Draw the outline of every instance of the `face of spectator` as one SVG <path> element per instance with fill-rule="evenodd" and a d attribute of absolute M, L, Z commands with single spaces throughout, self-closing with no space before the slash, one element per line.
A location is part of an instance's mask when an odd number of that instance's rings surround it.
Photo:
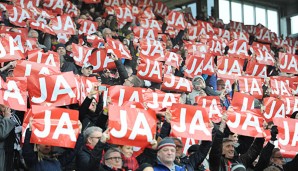
<path fill-rule="evenodd" d="M 101 27 L 103 25 L 103 21 L 102 18 L 97 18 L 95 21 L 97 22 L 99 27 Z"/>
<path fill-rule="evenodd" d="M 37 147 L 38 151 L 45 155 L 49 154 L 52 150 L 52 147 L 48 145 L 46 145 L 38 144 Z"/>
<path fill-rule="evenodd" d="M 88 75 L 89 77 L 91 73 L 92 75 L 93 69 L 90 67 L 86 67 L 88 68 L 82 68 L 81 71 L 83 75 L 88 77 Z"/>
<path fill-rule="evenodd" d="M 181 144 L 178 140 L 174 140 L 174 141 L 176 145 L 176 157 L 181 157 L 183 153 L 183 144 Z"/>
<path fill-rule="evenodd" d="M 72 52 L 72 45 L 70 44 L 66 46 L 66 51 L 71 52 Z"/>
<path fill-rule="evenodd" d="M 275 152 L 271 158 L 271 162 L 277 165 L 281 166 L 286 163 L 284 161 L 284 160 L 280 151 L 276 151 L 278 152 Z"/>
<path fill-rule="evenodd" d="M 198 81 L 198 84 L 200 88 L 204 89 L 206 87 L 205 82 L 201 79 L 196 80 Z"/>
<path fill-rule="evenodd" d="M 122 168 L 122 161 L 121 154 L 118 152 L 111 152 L 107 159 L 105 159 L 105 164 L 110 167 L 115 168 Z"/>
<path fill-rule="evenodd" d="M 87 16 L 86 15 L 82 15 L 78 18 L 83 19 L 87 19 Z"/>
<path fill-rule="evenodd" d="M 132 82 L 133 78 L 131 77 L 130 77 L 126 79 L 123 85 L 123 86 L 127 86 L 132 87 L 134 86 L 133 80 Z"/>
<path fill-rule="evenodd" d="M 95 99 L 93 99 L 89 107 L 89 110 L 93 112 L 95 112 L 96 111 L 97 103 Z"/>
<path fill-rule="evenodd" d="M 107 27 L 110 27 L 110 24 L 113 18 L 113 16 L 109 16 L 109 18 L 107 18 L 105 22 Z"/>
<path fill-rule="evenodd" d="M 38 32 L 33 30 L 31 30 L 29 36 L 31 38 L 38 38 Z"/>
<path fill-rule="evenodd" d="M 166 41 L 166 48 L 168 49 L 172 49 L 173 47 L 172 41 L 169 39 Z"/>
<path fill-rule="evenodd" d="M 112 31 L 110 29 L 106 29 L 104 33 L 103 34 L 103 35 L 106 39 L 107 37 L 112 38 Z"/>
<path fill-rule="evenodd" d="M 226 142 L 224 142 L 223 145 L 222 153 L 226 158 L 231 159 L 234 157 L 234 142 L 230 141 Z"/>
<path fill-rule="evenodd" d="M 234 143 L 238 143 L 238 134 L 232 134 L 234 135 L 229 135 L 229 139 L 233 140 Z"/>
<path fill-rule="evenodd" d="M 172 164 L 174 161 L 175 160 L 176 148 L 171 146 L 168 146 L 164 147 L 158 151 L 157 155 L 160 161 L 161 162 L 167 164 Z"/>
<path fill-rule="evenodd" d="M 57 53 L 61 56 L 64 56 L 66 53 L 66 49 L 64 47 L 60 47 L 57 49 Z"/>
<path fill-rule="evenodd" d="M 88 144 L 93 147 L 96 145 L 101 138 L 102 136 L 102 132 L 96 131 L 94 132 L 89 136 L 87 140 L 87 144 Z"/>
<path fill-rule="evenodd" d="M 130 157 L 133 155 L 133 147 L 132 146 L 128 146 L 124 145 L 124 147 L 123 145 L 121 149 L 124 156 L 129 158 Z"/>

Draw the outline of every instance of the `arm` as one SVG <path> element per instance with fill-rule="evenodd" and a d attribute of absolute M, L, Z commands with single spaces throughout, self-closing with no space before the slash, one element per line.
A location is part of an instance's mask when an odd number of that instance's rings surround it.
<path fill-rule="evenodd" d="M 91 104 L 92 100 L 92 98 L 91 98 L 88 96 L 87 96 L 79 108 L 79 119 L 82 123 L 85 118 L 87 113 L 88 113 L 90 104 Z"/>
<path fill-rule="evenodd" d="M 61 165 L 62 166 L 66 166 L 73 161 L 74 158 L 79 151 L 83 145 L 83 135 L 81 134 L 79 134 L 76 144 L 74 149 L 68 149 L 59 156 L 58 159 Z"/>
<path fill-rule="evenodd" d="M 268 167 L 270 160 L 271 154 L 272 156 L 272 151 L 274 148 L 274 144 L 273 144 L 269 141 L 263 149 L 260 155 L 258 162 L 255 167 L 254 170 L 257 171 L 262 171 L 267 167 Z"/>
<path fill-rule="evenodd" d="M 3 117 L 5 118 L 1 118 L 0 121 L 0 141 L 4 141 L 15 126 L 17 124 L 9 118 Z M 1 115 L 0 117 L 2 117 Z"/>
<path fill-rule="evenodd" d="M 22 153 L 26 164 L 29 169 L 35 164 L 38 163 L 38 159 L 37 156 L 34 151 L 34 144 L 31 144 L 30 141 L 31 136 L 31 132 L 28 128 L 26 131 L 24 143 L 23 148 L 22 147 L 23 152 Z"/>
<path fill-rule="evenodd" d="M 240 159 L 245 167 L 247 167 L 251 164 L 253 163 L 253 162 L 257 157 L 260 153 L 261 149 L 262 150 L 265 139 L 263 138 L 256 138 L 253 144 L 252 145 L 245 154 L 240 155 Z"/>
<path fill-rule="evenodd" d="M 168 137 L 170 135 L 171 129 L 171 124 L 169 122 L 165 121 L 164 122 L 161 128 L 160 133 L 160 137 L 163 138 Z"/>
<path fill-rule="evenodd" d="M 128 77 L 127 71 L 126 70 L 124 66 L 121 61 L 121 60 L 118 59 L 114 61 L 116 65 L 119 75 L 121 83 L 122 84 L 124 83 L 125 79 L 129 78 Z"/>
<path fill-rule="evenodd" d="M 292 171 L 297 170 L 298 166 L 298 153 L 293 160 L 283 165 L 284 171 Z"/>
<path fill-rule="evenodd" d="M 199 150 L 195 153 L 189 156 L 190 163 L 191 163 L 194 168 L 202 163 L 206 157 L 208 153 L 212 143 L 211 141 L 202 141 L 201 146 L 200 144 Z"/>
<path fill-rule="evenodd" d="M 220 162 L 222 154 L 222 145 L 224 134 L 222 131 L 216 130 L 215 136 L 213 137 L 213 141 L 211 149 L 209 155 L 209 165 L 210 171 L 218 171 L 220 167 Z"/>

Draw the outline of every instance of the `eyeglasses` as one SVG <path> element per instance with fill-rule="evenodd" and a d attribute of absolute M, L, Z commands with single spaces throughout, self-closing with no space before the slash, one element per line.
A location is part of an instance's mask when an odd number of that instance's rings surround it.
<path fill-rule="evenodd" d="M 92 138 L 101 139 L 101 137 L 89 137 Z"/>
<path fill-rule="evenodd" d="M 105 159 L 107 160 L 111 160 L 118 161 L 123 159 L 120 157 L 112 157 Z"/>
<path fill-rule="evenodd" d="M 271 157 L 274 158 L 281 159 L 282 161 L 283 157 L 281 156 L 277 156 L 275 157 Z"/>

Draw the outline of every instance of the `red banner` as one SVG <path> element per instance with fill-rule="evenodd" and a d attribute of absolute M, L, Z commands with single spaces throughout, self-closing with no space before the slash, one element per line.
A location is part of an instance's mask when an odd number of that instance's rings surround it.
<path fill-rule="evenodd" d="M 279 99 L 281 99 L 285 105 L 286 109 L 286 114 L 287 116 L 291 116 L 293 112 L 298 111 L 298 97 L 294 96 L 283 96 Z"/>
<path fill-rule="evenodd" d="M 236 92 L 234 92 L 233 98 L 231 102 L 231 106 L 232 106 L 234 111 L 240 112 L 253 111 L 254 107 L 254 97 L 250 95 L 242 93 Z"/>
<path fill-rule="evenodd" d="M 146 40 L 144 39 L 151 39 L 156 40 L 158 36 L 158 30 L 154 29 L 147 29 L 140 27 L 135 26 L 133 30 L 135 38 Z"/>
<path fill-rule="evenodd" d="M 158 41 L 154 40 L 146 39 L 146 41 L 141 41 L 140 44 L 141 49 L 140 53 L 140 57 L 144 56 L 146 57 L 150 57 L 150 59 L 155 60 L 161 61 L 165 61 L 165 43 Z"/>
<path fill-rule="evenodd" d="M 218 123 L 221 121 L 222 113 L 223 109 L 222 109 L 220 100 L 219 96 L 196 96 L 196 100 L 195 101 L 197 102 L 197 106 L 201 107 L 206 109 L 206 110 L 209 115 L 209 117 L 213 122 Z"/>
<path fill-rule="evenodd" d="M 45 106 L 62 106 L 77 103 L 77 86 L 73 72 L 67 72 L 57 75 L 45 76 L 35 77 L 37 76 L 28 77 L 28 90 L 30 98 L 32 104 L 37 104 Z"/>
<path fill-rule="evenodd" d="M 163 67 L 162 69 L 163 64 L 160 62 L 151 60 L 147 58 L 148 59 L 142 59 L 140 64 L 138 65 L 138 69 L 137 76 L 141 79 L 150 81 L 158 83 L 161 83 L 162 81 L 162 75 Z"/>
<path fill-rule="evenodd" d="M 13 37 L 7 34 L 1 34 L 0 37 L 0 63 L 15 60 L 24 59 L 25 57 L 21 50 L 14 41 Z"/>
<path fill-rule="evenodd" d="M 190 105 L 178 104 L 173 104 L 171 108 L 170 109 L 171 115 L 172 113 L 171 127 L 172 132 L 175 137 L 180 137 L 187 138 L 191 137 L 197 140 L 211 140 L 212 138 L 211 129 L 209 126 L 209 119 L 207 111 L 204 108 Z"/>
<path fill-rule="evenodd" d="M 164 18 L 166 17 L 169 10 L 166 4 L 161 2 L 155 2 L 154 7 L 154 13 L 159 16 L 163 18 Z"/>
<path fill-rule="evenodd" d="M 158 20 L 157 20 L 141 19 L 140 22 L 140 27 L 142 27 L 148 29 L 153 29 L 158 31 L 158 33 L 162 33 L 162 22 Z"/>
<path fill-rule="evenodd" d="M 186 68 L 184 72 L 184 75 L 187 77 L 192 78 L 197 75 L 201 75 L 202 74 L 202 70 L 204 58 L 198 56 L 190 55 L 189 55 L 186 60 L 185 63 Z"/>
<path fill-rule="evenodd" d="M 230 20 L 230 29 L 231 31 L 242 32 L 246 32 L 246 28 L 243 23 Z"/>
<path fill-rule="evenodd" d="M 181 30 L 185 30 L 185 29 L 187 25 L 187 24 L 184 18 L 184 14 L 180 12 L 175 11 L 171 11 L 168 15 L 167 20 L 166 19 L 168 26 L 173 27 L 176 29 Z"/>
<path fill-rule="evenodd" d="M 283 79 L 283 77 L 275 76 L 274 77 L 270 77 L 270 86 L 272 90 L 271 92 L 271 96 L 275 97 L 280 96 L 292 96 L 292 92 L 290 86 L 289 88 L 290 82 L 287 80 Z"/>
<path fill-rule="evenodd" d="M 43 22 L 39 22 L 35 20 L 30 20 L 29 22 L 30 24 L 30 28 L 37 30 L 39 30 L 45 33 L 47 33 L 52 35 L 56 35 L 56 34 L 52 28 L 48 25 L 44 24 Z"/>
<path fill-rule="evenodd" d="M 89 77 L 81 76 L 77 76 L 76 78 L 79 86 L 79 90 L 77 91 L 81 94 L 78 97 L 79 104 L 81 105 L 87 96 L 91 91 L 91 90 L 94 86 L 98 85 L 98 79 L 97 81 L 96 77 Z M 94 96 L 94 97 L 97 101 L 98 103 L 98 96 Z"/>
<path fill-rule="evenodd" d="M 249 42 L 249 34 L 244 32 L 241 32 L 231 31 L 230 36 L 231 34 L 231 39 L 238 40 L 243 40 L 247 42 Z"/>
<path fill-rule="evenodd" d="M 175 103 L 179 103 L 180 98 L 181 94 L 168 93 L 162 92 L 164 91 L 156 90 L 154 91 L 150 89 L 148 89 L 143 93 L 144 103 L 146 103 L 148 107 L 149 108 L 156 111 L 157 112 L 170 106 Z"/>
<path fill-rule="evenodd" d="M 93 65 L 93 71 L 96 72 L 103 71 L 105 68 L 110 69 L 115 69 L 116 67 L 114 60 L 108 57 L 107 56 L 107 50 L 102 48 L 100 48 L 92 53 L 88 60 L 89 63 Z"/>
<path fill-rule="evenodd" d="M 248 76 L 240 76 L 239 78 L 238 76 L 239 86 L 240 91 L 242 91 L 246 93 L 248 93 L 258 99 L 261 99 L 263 95 L 263 88 L 262 90 L 263 81 L 262 79 L 258 77 Z"/>
<path fill-rule="evenodd" d="M 75 35 L 76 30 L 75 29 L 75 24 L 72 19 L 69 15 L 63 14 L 65 15 L 58 16 L 55 18 L 51 20 L 50 24 L 52 28 L 56 34 L 61 33 L 63 33 L 69 35 Z"/>
<path fill-rule="evenodd" d="M 278 138 L 278 142 L 281 149 L 288 151 L 293 151 L 297 152 L 297 147 L 298 147 L 297 143 L 298 139 L 298 121 L 297 119 L 283 118 L 274 118 L 274 123 L 278 128 L 278 133 L 279 131 Z"/>
<path fill-rule="evenodd" d="M 192 82 L 186 79 L 181 77 L 177 77 L 171 74 L 165 74 L 163 80 L 163 82 L 161 88 L 162 90 L 166 90 L 178 92 L 191 92 L 193 88 Z"/>
<path fill-rule="evenodd" d="M 166 52 L 165 56 L 166 62 L 165 60 L 165 64 L 173 67 L 177 69 L 179 69 L 180 65 L 181 64 L 183 59 L 182 59 L 181 55 L 173 52 Z"/>
<path fill-rule="evenodd" d="M 259 50 L 264 51 L 271 52 L 271 49 L 269 44 L 264 44 L 257 42 L 253 42 L 252 47 L 256 49 L 261 49 Z"/>
<path fill-rule="evenodd" d="M 259 29 L 261 28 L 256 28 L 256 33 L 255 35 L 258 41 L 261 42 L 267 43 L 271 43 L 271 37 L 270 30 L 266 28 L 263 28 Z"/>
<path fill-rule="evenodd" d="M 218 56 L 217 59 L 218 73 L 223 75 L 227 75 L 234 76 L 234 75 L 241 76 L 242 74 L 244 63 L 244 59 L 239 59 L 231 57 L 222 56 Z"/>
<path fill-rule="evenodd" d="M 156 133 L 156 125 L 157 121 L 155 112 L 151 110 L 146 110 L 138 108 L 133 108 L 126 106 L 121 107 L 110 105 L 109 108 L 109 123 L 108 123 L 110 130 L 110 138 L 109 143 L 115 144 L 126 145 L 141 147 L 145 147 L 149 145 L 151 141 L 155 138 L 154 136 Z"/>
<path fill-rule="evenodd" d="M 231 42 L 230 40 L 229 46 L 228 44 L 229 48 L 229 49 L 228 53 L 230 57 L 236 57 L 244 59 L 249 58 L 250 58 L 248 54 L 249 47 L 248 46 L 248 42 L 244 40 L 232 40 Z"/>
<path fill-rule="evenodd" d="M 208 42 L 209 50 L 212 55 L 217 56 L 222 56 L 223 54 L 223 45 L 221 41 L 216 40 L 212 40 Z"/>
<path fill-rule="evenodd" d="M 297 74 L 298 72 L 298 55 L 295 55 L 283 53 L 279 52 L 279 61 L 280 65 L 279 68 L 281 72 Z"/>
<path fill-rule="evenodd" d="M 256 56 L 256 60 L 261 64 L 274 66 L 275 62 L 274 55 L 269 52 L 271 51 L 263 50 L 259 49 L 261 48 L 253 47 L 253 51 L 254 51 Z"/>
<path fill-rule="evenodd" d="M 60 58 L 58 53 L 53 51 L 49 51 L 45 53 L 40 50 L 30 50 L 32 51 L 28 51 L 28 61 L 35 62 L 41 64 L 43 64 L 55 67 L 60 68 Z"/>
<path fill-rule="evenodd" d="M 35 62 L 32 62 L 24 60 L 18 60 L 15 68 L 12 74 L 16 77 L 26 77 L 31 76 L 46 75 L 50 75 L 62 73 L 60 71 L 60 67 L 55 67 L 43 64 L 39 64 Z"/>
<path fill-rule="evenodd" d="M 26 21 L 27 19 L 31 19 L 31 16 L 33 16 L 30 11 L 27 10 L 22 8 L 19 6 L 6 5 L 6 7 L 9 17 L 9 22 L 14 25 L 17 26 L 22 27 L 26 27 Z"/>
<path fill-rule="evenodd" d="M 23 111 L 27 111 L 27 98 L 28 94 L 27 89 L 27 78 L 23 77 L 7 77 L 7 81 L 5 83 L 1 78 L 0 93 L 0 104 L 4 104 L 4 105 L 8 106 L 13 109 Z"/>
<path fill-rule="evenodd" d="M 91 34 L 96 32 L 98 27 L 98 23 L 97 22 L 89 21 L 91 20 L 78 19 L 78 24 L 80 24 L 79 34 L 82 34 L 91 35 Z"/>
<path fill-rule="evenodd" d="M 141 88 L 132 87 L 120 86 L 111 86 L 110 88 L 109 86 L 108 96 L 111 97 L 111 101 L 113 105 L 123 106 L 121 105 L 128 101 L 131 102 L 143 102 L 143 97 L 142 93 L 143 89 Z"/>
<path fill-rule="evenodd" d="M 110 38 L 105 39 L 107 40 L 107 43 L 111 49 L 115 52 L 113 53 L 117 55 L 118 54 L 117 51 L 120 51 L 120 56 L 118 56 L 118 58 L 122 58 L 131 60 L 132 58 L 131 54 L 130 53 L 130 52 L 126 46 L 122 44 L 123 43 L 118 40 L 117 40 Z"/>
<path fill-rule="evenodd" d="M 41 106 L 37 106 L 33 105 L 32 108 L 32 114 L 33 118 L 32 125 L 32 133 L 30 141 L 31 143 L 40 144 L 44 144 L 52 146 L 56 146 L 70 148 L 74 148 L 76 143 L 79 132 L 78 119 L 79 112 L 77 110 L 73 110 L 61 108 L 57 108 Z M 64 141 L 58 141 L 62 139 Z"/>
<path fill-rule="evenodd" d="M 245 73 L 252 76 L 257 76 L 262 78 L 266 78 L 267 76 L 267 65 L 265 64 L 260 64 L 255 60 L 252 60 L 248 61 Z"/>
<path fill-rule="evenodd" d="M 44 0 L 43 3 L 43 7 L 47 8 L 48 9 L 57 14 L 63 14 L 64 3 L 65 4 L 66 4 L 66 0 Z"/>
<path fill-rule="evenodd" d="M 83 0 L 84 3 L 89 4 L 97 4 L 101 2 L 101 0 Z"/>
<path fill-rule="evenodd" d="M 227 111 L 228 117 L 227 126 L 228 126 L 231 131 L 231 132 L 235 133 L 239 135 L 243 135 L 253 137 L 264 137 L 263 131 L 263 118 L 257 116 L 252 114 L 253 113 L 248 112 L 244 114 L 245 113 L 239 113 L 235 111 L 228 111 L 230 110 Z"/>
<path fill-rule="evenodd" d="M 117 20 L 122 21 L 131 22 L 133 21 L 133 17 L 132 10 L 131 6 L 125 5 L 121 5 L 123 6 L 114 6 L 114 10 L 117 18 Z"/>
<path fill-rule="evenodd" d="M 91 57 L 91 53 L 93 49 L 94 48 L 91 48 L 83 46 L 77 45 L 79 44 L 72 43 L 72 50 L 73 58 L 76 64 L 76 65 L 81 66 L 83 66 L 85 62 L 86 63 L 88 62 L 90 55 Z"/>
<path fill-rule="evenodd" d="M 264 117 L 267 122 L 273 120 L 273 118 L 285 118 L 285 108 L 284 101 L 281 100 L 273 97 L 268 97 L 264 99 L 263 103 L 265 107 L 265 110 L 263 114 Z"/>

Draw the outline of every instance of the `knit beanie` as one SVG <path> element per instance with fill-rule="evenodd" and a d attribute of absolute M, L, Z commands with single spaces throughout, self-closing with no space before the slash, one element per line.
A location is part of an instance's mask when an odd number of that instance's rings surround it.
<path fill-rule="evenodd" d="M 168 137 L 167 137 L 163 139 L 159 142 L 158 146 L 158 150 L 163 149 L 161 148 L 169 146 L 176 147 L 175 143 L 172 138 Z"/>

